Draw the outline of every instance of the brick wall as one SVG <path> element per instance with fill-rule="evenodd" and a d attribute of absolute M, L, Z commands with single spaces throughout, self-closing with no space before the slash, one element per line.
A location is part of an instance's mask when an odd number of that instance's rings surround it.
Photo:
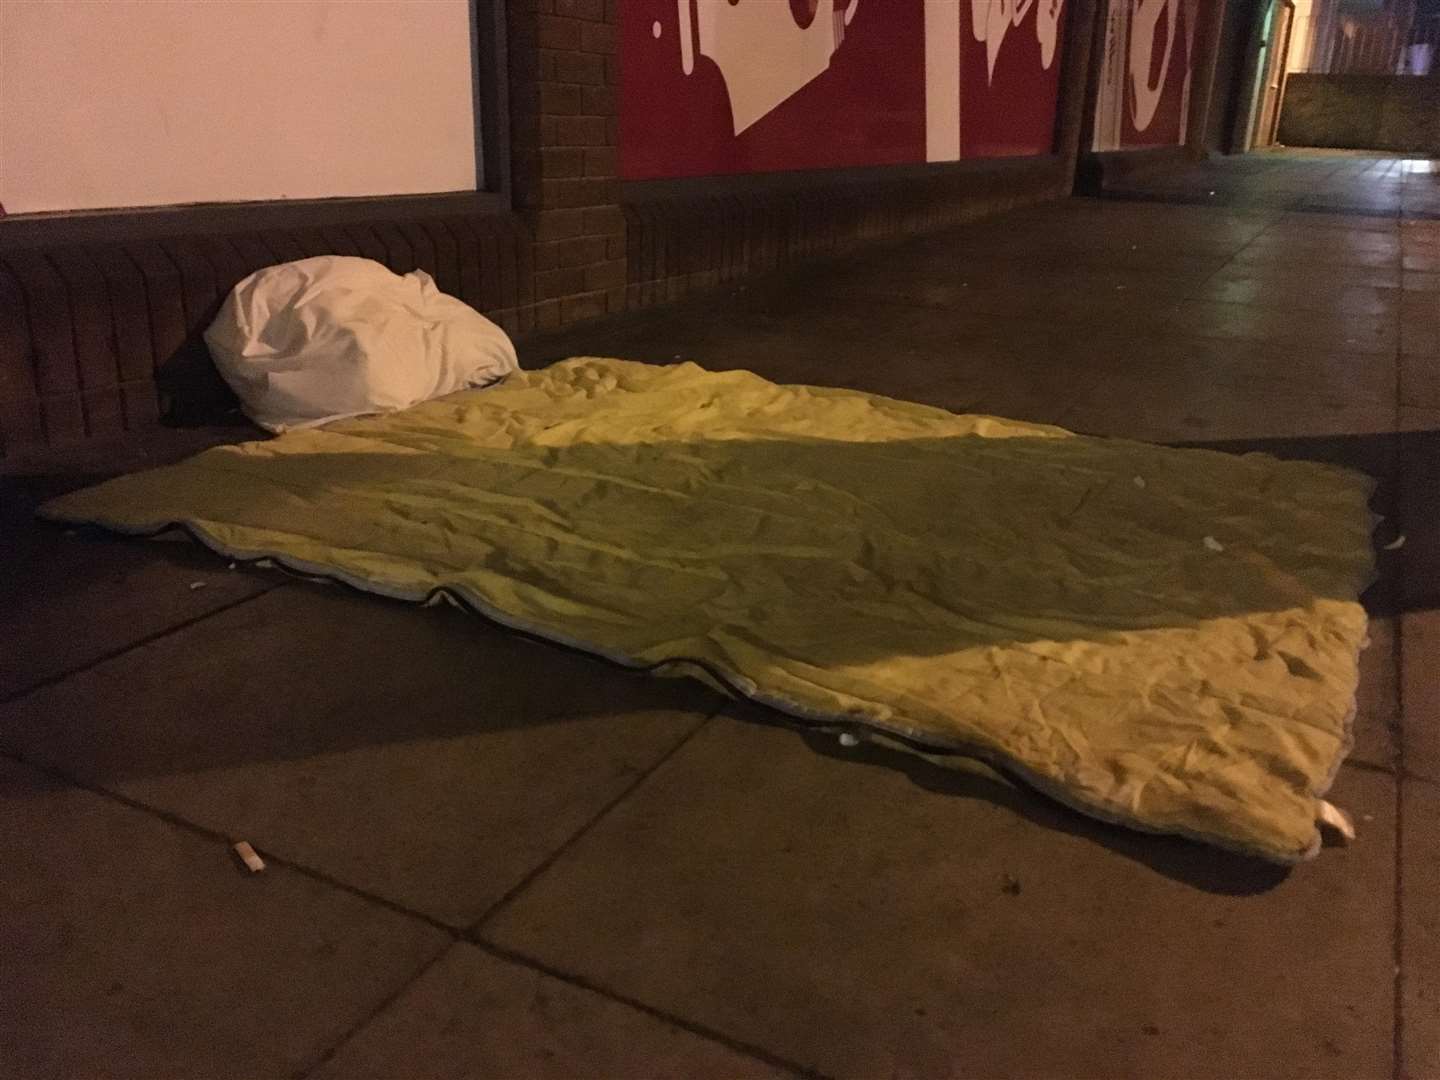
<path fill-rule="evenodd" d="M 1072 86 L 1063 101 L 1054 158 L 964 167 L 882 169 L 674 184 L 620 184 L 617 179 L 618 0 L 518 0 L 510 5 L 512 144 L 516 205 L 535 233 L 535 328 L 548 329 L 622 310 L 664 302 L 744 276 L 776 270 L 798 261 L 838 255 L 867 243 L 952 225 L 1017 205 L 1067 195 L 1072 183 L 1097 0 L 1072 0 L 1064 79 Z"/>
<path fill-rule="evenodd" d="M 519 0 L 509 6 L 512 179 L 516 208 L 533 236 L 534 290 L 533 327 L 543 330 L 616 312 L 624 308 L 626 272 L 625 220 L 619 206 L 617 86 L 616 0 Z"/>
<path fill-rule="evenodd" d="M 626 303 L 631 308 L 669 302 L 738 279 L 817 259 L 833 258 L 874 243 L 956 225 L 1021 205 L 1052 199 L 1069 192 L 1072 172 L 1064 159 L 1059 155 L 1044 159 L 994 163 L 983 169 L 959 171 L 942 168 L 899 178 L 876 174 L 830 181 L 825 187 L 785 184 L 777 188 L 632 198 L 625 206 L 627 256 Z"/>
<path fill-rule="evenodd" d="M 69 243 L 0 250 L 0 452 L 5 456 L 145 430 L 158 422 L 203 423 L 233 406 L 233 400 L 211 363 L 201 337 L 228 292 L 246 275 L 267 265 L 326 253 L 370 257 L 401 274 L 420 267 L 433 275 L 441 289 L 486 312 L 511 333 L 521 332 L 526 313 L 533 310 L 530 235 L 512 215 L 449 214 L 316 226 L 192 234 L 96 243 Z"/>

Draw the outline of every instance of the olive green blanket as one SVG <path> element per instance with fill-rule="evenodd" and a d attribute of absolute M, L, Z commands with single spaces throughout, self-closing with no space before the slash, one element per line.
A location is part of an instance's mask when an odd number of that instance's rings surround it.
<path fill-rule="evenodd" d="M 922 747 L 983 756 L 1081 811 L 1146 830 L 1180 834 L 1287 862 L 1314 854 L 1318 819 L 1336 814 L 1321 798 L 1348 751 L 1366 614 L 1355 599 L 1372 572 L 1368 478 L 1324 465 L 1077 436 L 1057 428 L 962 414 L 845 390 L 775 385 L 753 374 L 582 357 L 399 412 L 209 451 L 181 464 L 116 479 L 47 504 L 47 517 L 141 533 L 180 523 L 214 549 L 236 558 L 262 557 L 415 602 L 447 593 L 500 622 L 634 666 L 694 674 L 807 720 L 859 725 Z"/>

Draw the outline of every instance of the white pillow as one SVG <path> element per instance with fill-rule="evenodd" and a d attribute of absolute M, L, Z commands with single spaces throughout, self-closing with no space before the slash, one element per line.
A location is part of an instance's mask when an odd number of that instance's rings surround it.
<path fill-rule="evenodd" d="M 463 302 L 440 292 L 430 276 L 419 269 L 401 277 L 374 260 L 347 256 L 321 256 L 264 268 L 237 283 L 204 336 L 219 371 L 240 399 L 245 413 L 260 426 L 275 432 L 318 425 L 341 418 L 405 408 L 447 393 L 492 382 L 517 369 L 515 348 L 503 330 Z"/>

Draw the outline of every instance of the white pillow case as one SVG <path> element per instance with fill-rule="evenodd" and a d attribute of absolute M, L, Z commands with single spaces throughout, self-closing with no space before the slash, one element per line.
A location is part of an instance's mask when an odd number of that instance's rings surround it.
<path fill-rule="evenodd" d="M 320 256 L 264 268 L 237 283 L 204 336 L 218 370 L 240 399 L 246 416 L 272 432 L 313 426 L 351 416 L 406 408 L 431 398 L 492 382 L 517 369 L 515 350 L 505 331 L 461 301 L 440 292 L 429 274 L 419 270 L 400 276 L 374 260 L 348 256 Z"/>

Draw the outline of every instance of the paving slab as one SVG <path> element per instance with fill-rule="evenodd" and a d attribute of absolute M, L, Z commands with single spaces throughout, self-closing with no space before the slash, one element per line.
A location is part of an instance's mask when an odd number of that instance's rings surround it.
<path fill-rule="evenodd" d="M 1401 622 L 1401 672 L 1403 761 L 1407 773 L 1433 781 L 1440 781 L 1440 609 L 1406 611 Z"/>
<path fill-rule="evenodd" d="M 1400 346 L 1402 354 L 1412 359 L 1416 372 L 1428 372 L 1432 377 L 1440 365 L 1440 324 L 1440 302 L 1436 302 L 1428 312 L 1417 312 L 1407 307 L 1401 314 Z M 1411 293 L 1406 295 L 1412 298 L 1423 298 L 1432 297 L 1436 294 Z"/>
<path fill-rule="evenodd" d="M 1330 292 L 1352 287 L 1365 287 L 1393 290 L 1401 289 L 1403 272 L 1395 266 L 1361 267 L 1330 265 L 1319 259 L 1300 260 L 1293 259 L 1279 262 L 1230 263 L 1215 274 L 1211 282 L 1243 281 L 1257 283 L 1263 288 L 1274 286 L 1285 289 L 1312 283 L 1319 290 Z"/>
<path fill-rule="evenodd" d="M 1354 252 L 1360 252 L 1398 257 L 1402 249 L 1402 242 L 1397 229 L 1378 231 L 1369 228 L 1349 226 L 1325 228 L 1308 227 L 1304 224 L 1275 223 L 1254 238 L 1246 252 L 1267 248 L 1291 249 L 1301 252 L 1309 252 L 1328 261 L 1348 264 L 1345 256 Z"/>
<path fill-rule="evenodd" d="M 791 1074 L 617 1001 L 488 954 L 472 945 L 459 942 L 388 1008 L 350 1040 L 313 1076 L 318 1080 L 384 1080 L 453 1077 L 523 1077 L 538 1080 L 570 1080 L 578 1076 L 673 1078 L 684 1080 L 777 1077 Z"/>
<path fill-rule="evenodd" d="M 1339 436 L 1384 435 L 1394 431 L 1394 409 L 1391 405 L 1364 401 L 1340 402 L 1299 397 L 1218 384 L 1194 392 L 1164 393 L 1162 381 L 1117 376 L 1100 382 L 1095 388 L 1076 397 L 1061 423 L 1080 432 L 1163 442 L 1210 442 L 1265 439 L 1329 440 Z"/>
<path fill-rule="evenodd" d="M 1399 688 L 1399 648 L 1396 635 L 1397 616 L 1371 617 L 1369 628 L 1370 646 L 1360 653 L 1360 681 L 1357 693 L 1357 706 L 1354 724 L 1355 744 L 1349 760 L 1391 769 L 1396 765 L 1401 718 L 1401 706 Z"/>
<path fill-rule="evenodd" d="M 1371 316 L 1345 312 L 1319 313 L 1241 304 L 1194 300 L 1183 301 L 1168 325 L 1177 333 L 1232 339 L 1270 342 L 1293 349 L 1339 350 L 1349 352 L 1393 354 L 1399 342 L 1397 322 L 1393 315 Z"/>
<path fill-rule="evenodd" d="M 1280 214 L 1273 227 L 1279 230 L 1291 230 L 1303 234 L 1311 230 L 1330 229 L 1376 232 L 1399 235 L 1402 223 L 1393 216 L 1363 216 L 1333 213 L 1292 211 Z"/>
<path fill-rule="evenodd" d="M 1232 303 L 1254 304 L 1259 306 L 1331 313 L 1339 311 L 1371 316 L 1385 315 L 1394 310 L 1400 293 L 1397 289 L 1335 283 L 1320 287 L 1302 282 L 1287 283 L 1244 277 L 1227 276 L 1210 278 L 1191 292 L 1192 298 Z"/>
<path fill-rule="evenodd" d="M 1399 239 L 1391 235 L 1364 231 L 1318 230 L 1307 238 L 1268 233 L 1256 238 L 1236 255 L 1235 262 L 1240 265 L 1270 263 L 1293 264 L 1296 259 L 1313 259 L 1337 266 L 1352 266 L 1360 268 L 1394 267 L 1400 259 Z"/>
<path fill-rule="evenodd" d="M 106 798 L 57 783 L 37 771 L 0 758 L 0 846 L 6 863 L 0 877 L 4 987 L 0 996 L 0 1071 L 15 1077 L 252 1077 L 292 1075 L 314 1061 L 397 990 L 445 946 L 443 933 L 274 864 L 257 875 L 243 869 L 225 843 L 204 838 Z"/>
<path fill-rule="evenodd" d="M 1287 412 L 1292 407 L 1311 408 L 1332 403 L 1345 407 L 1364 404 L 1394 407 L 1397 362 L 1393 355 L 1294 350 L 1274 343 L 1241 341 L 1186 335 L 1168 335 L 1161 339 L 1146 338 L 1104 342 L 1106 348 L 1085 355 L 1084 369 L 1101 379 L 1122 378 L 1142 403 L 1157 398 L 1192 400 L 1212 397 L 1222 390 L 1244 402 L 1261 401 L 1274 412 L 1277 400 L 1285 400 Z M 1055 353 L 1074 355 L 1084 346 L 1056 344 Z"/>
<path fill-rule="evenodd" d="M 460 927 L 479 916 L 701 723 L 719 700 L 692 682 L 648 678 L 494 629 L 477 617 L 452 609 L 426 609 L 343 590 L 297 584 L 212 617 L 0 708 L 0 746 L 220 832 L 246 836 L 255 846 Z"/>
<path fill-rule="evenodd" d="M 1440 901 L 1440 785 L 1408 779 L 1403 786 L 1401 845 L 1402 972 L 1401 977 L 1401 1080 L 1422 1080 L 1440 1075 Z"/>
<path fill-rule="evenodd" d="M 1289 872 L 1197 845 L 1103 826 L 979 771 L 942 769 L 876 748 L 845 751 L 782 729 L 718 717 L 479 932 L 499 944 L 820 1071 L 839 1076 L 1207 1076 L 1390 1077 L 1393 1053 L 1394 777 L 1369 770 L 1343 769 L 1333 797 L 1356 816 L 1361 839 Z"/>
<path fill-rule="evenodd" d="M 225 562 L 189 543 L 149 542 L 14 520 L 18 515 L 7 510 L 0 524 L 0 639 L 8 643 L 0 652 L 0 699 L 11 697 L 46 680 L 77 669 L 143 639 L 265 591 L 277 583 L 275 576 L 252 570 L 227 571 Z"/>

